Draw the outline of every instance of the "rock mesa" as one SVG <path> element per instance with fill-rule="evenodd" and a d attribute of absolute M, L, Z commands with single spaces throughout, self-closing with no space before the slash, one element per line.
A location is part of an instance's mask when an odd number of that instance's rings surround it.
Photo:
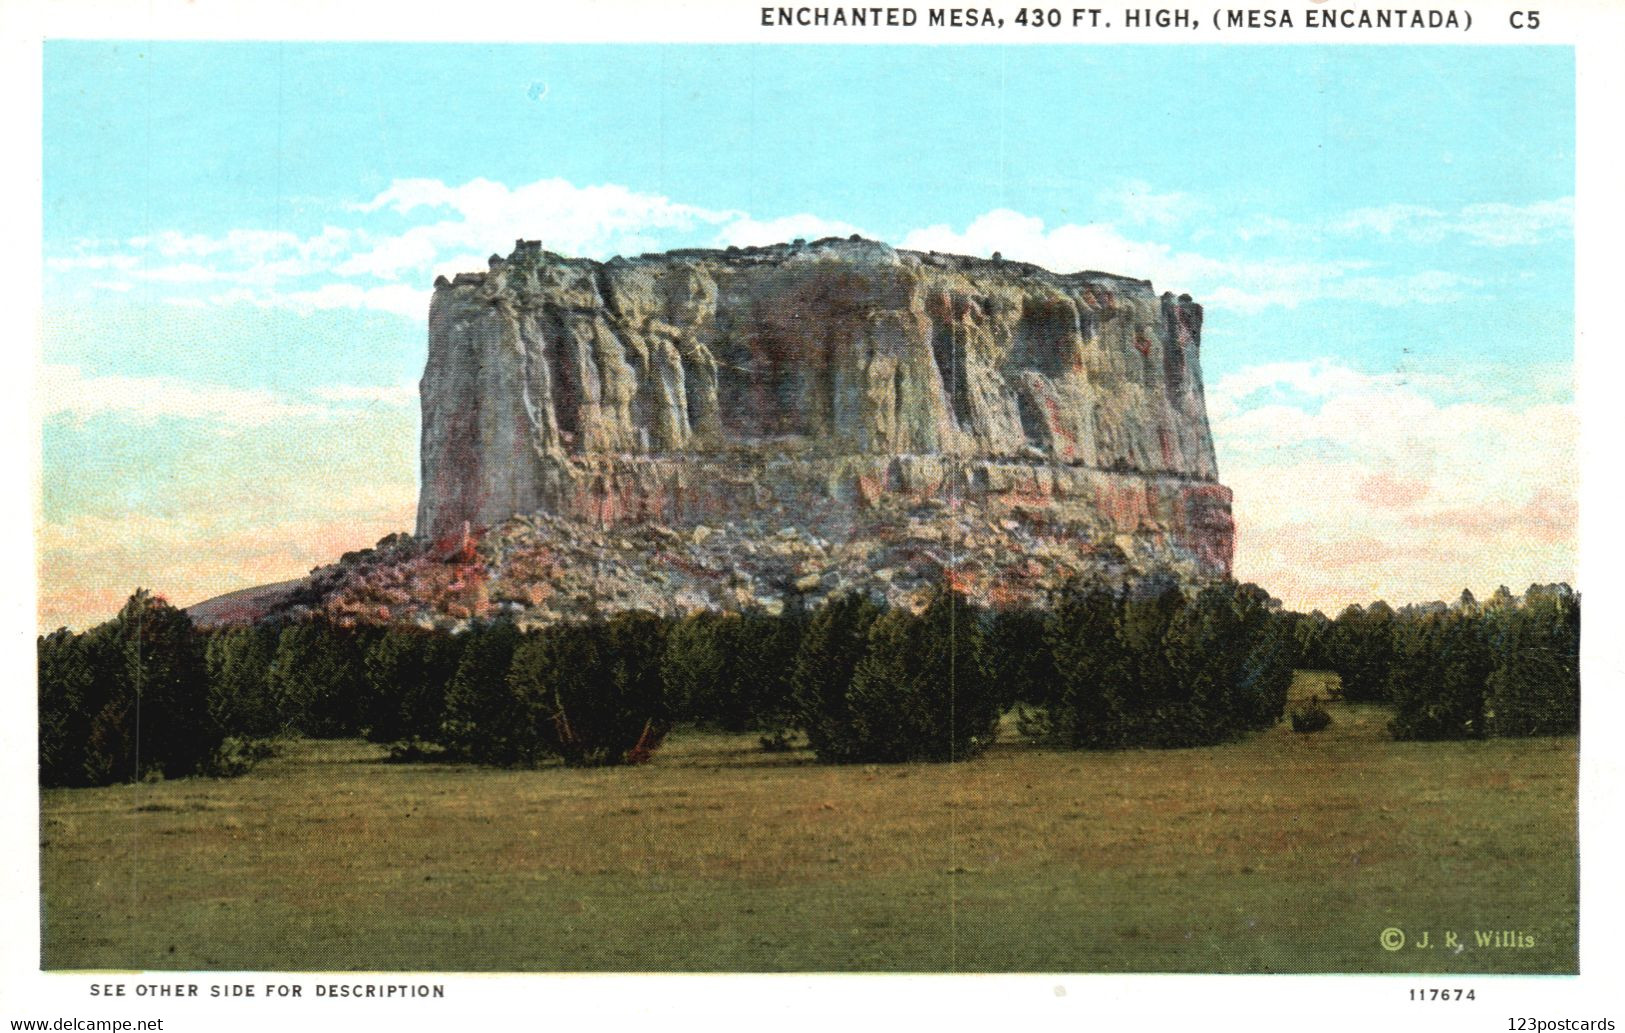
<path fill-rule="evenodd" d="M 866 514 L 890 507 L 968 508 L 991 526 L 1039 528 L 1047 542 L 1071 542 L 1085 568 L 1090 553 L 1137 557 L 1135 568 L 1166 567 L 1198 580 L 1229 574 L 1233 540 L 1229 490 L 1219 483 L 1199 369 L 1202 308 L 1187 296 L 1156 295 L 1149 282 L 1096 272 L 1057 274 L 1023 263 L 902 250 L 865 239 L 831 239 L 758 248 L 680 251 L 600 262 L 555 254 L 528 240 L 483 272 L 438 279 L 429 314 L 429 354 L 422 383 L 422 482 L 416 533 L 436 540 L 536 513 L 599 530 L 628 525 L 789 527 L 840 542 L 864 535 Z"/>

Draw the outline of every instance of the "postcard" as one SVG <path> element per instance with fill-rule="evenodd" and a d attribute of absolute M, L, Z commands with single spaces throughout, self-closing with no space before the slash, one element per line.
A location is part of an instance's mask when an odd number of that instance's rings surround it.
<path fill-rule="evenodd" d="M 24 116 L 10 135 L 39 171 L 13 177 L 15 311 L 33 314 L 13 357 L 15 584 L 7 798 L 14 802 L 4 1018 L 16 1029 L 165 1029 L 586 1018 L 815 1026 L 836 1015 L 1020 1016 L 1023 1022 L 1230 1020 L 1281 1029 L 1333 1004 L 1325 1024 L 1612 1030 L 1618 770 L 1606 740 L 1622 667 L 1613 638 L 1611 312 L 1618 17 L 1583 5 L 1393 9 L 1320 0 L 1284 8 L 587 4 L 280 8 L 33 4 L 6 16 Z"/>

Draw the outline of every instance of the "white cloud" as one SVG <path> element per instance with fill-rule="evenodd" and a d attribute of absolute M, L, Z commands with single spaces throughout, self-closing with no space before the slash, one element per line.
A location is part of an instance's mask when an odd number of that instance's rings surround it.
<path fill-rule="evenodd" d="M 1519 205 L 1497 202 L 1467 204 L 1453 211 L 1400 203 L 1355 209 L 1309 222 L 1298 222 L 1267 216 L 1251 219 L 1236 232 L 1243 241 L 1266 238 L 1304 241 L 1331 238 L 1383 237 L 1416 244 L 1437 244 L 1454 240 L 1485 247 L 1531 246 L 1570 236 L 1573 231 L 1574 202 L 1572 196 Z"/>
<path fill-rule="evenodd" d="M 792 241 L 798 238 L 813 240 L 828 237 L 847 237 L 855 233 L 868 237 L 873 236 L 852 224 L 836 220 L 828 220 L 809 214 L 801 214 L 766 220 L 755 220 L 738 212 L 737 217 L 725 223 L 715 237 L 715 246 L 760 246 Z"/>
<path fill-rule="evenodd" d="M 451 224 L 436 224 L 436 226 L 416 228 L 400 235 L 382 240 L 367 251 L 351 256 L 333 268 L 337 275 L 346 277 L 367 276 L 390 279 L 397 279 L 402 271 L 430 266 L 444 247 L 451 243 L 438 241 L 436 236 L 450 236 L 436 231 Z"/>
<path fill-rule="evenodd" d="M 1573 230 L 1573 197 L 1523 206 L 1491 203 L 1469 205 L 1462 209 L 1454 224 L 1455 229 L 1474 243 L 1491 246 L 1533 245 L 1554 237 L 1571 235 Z"/>
<path fill-rule="evenodd" d="M 1384 307 L 1455 302 L 1470 296 L 1472 289 L 1482 285 L 1479 280 L 1440 270 L 1424 270 L 1416 273 L 1385 276 L 1347 274 L 1368 267 L 1365 262 L 1348 261 L 1321 263 L 1239 263 L 1228 269 L 1221 264 L 1209 270 L 1211 286 L 1190 287 L 1210 306 L 1251 313 L 1271 307 L 1295 308 L 1304 303 L 1323 300 L 1355 301 Z"/>
<path fill-rule="evenodd" d="M 487 188 L 507 188 L 483 178 L 472 181 L 460 190 L 435 179 L 412 178 L 393 180 L 390 186 L 369 201 L 350 206 L 352 210 L 363 213 L 371 213 L 388 208 L 399 214 L 409 214 L 420 208 L 457 208 L 456 200 L 459 193 L 466 196 L 477 190 Z"/>
<path fill-rule="evenodd" d="M 1356 209 L 1328 219 L 1323 224 L 1325 231 L 1340 234 L 1374 233 L 1385 237 L 1424 224 L 1439 225 L 1444 213 L 1421 206 L 1396 203 L 1384 206 Z M 1292 224 L 1284 222 L 1278 224 L 1280 228 L 1290 228 Z"/>
<path fill-rule="evenodd" d="M 365 286 L 350 282 L 331 282 L 309 290 L 279 291 L 238 287 L 210 295 L 205 299 L 172 298 L 170 303 L 192 306 L 203 305 L 226 306 L 244 304 L 262 308 L 287 308 L 303 313 L 339 309 L 384 311 L 420 322 L 427 312 L 432 290 L 399 283 Z"/>
<path fill-rule="evenodd" d="M 234 271 L 206 266 L 196 262 L 182 262 L 176 264 L 130 270 L 130 275 L 138 279 L 162 283 L 180 284 L 213 282 L 238 279 L 238 274 Z"/>
<path fill-rule="evenodd" d="M 1205 395 L 1210 415 L 1217 419 L 1239 414 L 1251 400 L 1255 405 L 1261 393 L 1277 397 L 1284 395 L 1303 401 L 1323 399 L 1336 394 L 1368 391 L 1377 387 L 1402 386 L 1403 376 L 1396 374 L 1365 374 L 1326 359 L 1311 361 L 1280 362 L 1255 365 L 1226 375 L 1207 387 Z"/>
<path fill-rule="evenodd" d="M 868 233 L 854 224 L 807 213 L 760 219 L 740 210 L 704 208 L 610 184 L 579 187 L 561 179 L 543 180 L 515 188 L 480 178 L 456 187 L 432 179 L 400 180 L 355 210 L 368 213 L 386 209 L 405 216 L 426 210 L 448 216 L 378 240 L 369 251 L 356 255 L 338 269 L 342 274 L 395 277 L 408 270 L 431 266 L 440 274 L 484 270 L 489 248 L 505 254 L 509 241 L 522 237 L 541 240 L 550 251 L 601 259 L 667 249 L 673 239 L 715 230 L 697 242 L 716 247 L 764 245 L 794 240 Z M 455 249 L 456 258 L 444 258 Z"/>
<path fill-rule="evenodd" d="M 1129 240 L 1107 223 L 1069 224 L 1047 230 L 1042 219 L 1008 209 L 995 209 L 974 218 L 961 233 L 942 223 L 907 233 L 899 245 L 914 250 L 962 253 L 986 257 L 998 252 L 1008 259 L 1033 263 L 1058 272 L 1069 272 L 1087 269 L 1104 270 L 1146 278 L 1154 270 L 1165 270 L 1177 260 L 1169 245 Z"/>
<path fill-rule="evenodd" d="M 76 255 L 50 257 L 45 262 L 46 268 L 55 272 L 68 272 L 82 269 L 93 270 L 129 270 L 139 265 L 139 259 L 132 255 L 122 254 L 75 254 Z"/>
<path fill-rule="evenodd" d="M 1463 586 L 1485 591 L 1504 581 L 1517 589 L 1532 581 L 1573 580 L 1576 565 L 1577 415 L 1571 403 L 1441 401 L 1426 379 L 1391 374 L 1366 374 L 1333 362 L 1259 365 L 1222 378 L 1207 392 L 1223 482 L 1234 490 L 1238 536 L 1236 575 L 1266 585 L 1293 605 L 1330 607 L 1381 597 L 1396 603 L 1454 596 Z"/>
<path fill-rule="evenodd" d="M 265 306 L 287 306 L 303 311 L 339 309 L 367 309 L 392 312 L 414 320 L 422 320 L 427 312 L 432 291 L 401 284 L 394 284 L 366 287 L 351 283 L 328 283 L 314 290 L 269 295 L 256 299 L 255 303 Z"/>
<path fill-rule="evenodd" d="M 190 381 L 177 378 L 87 374 L 80 366 L 48 363 L 41 368 L 39 390 L 44 418 L 65 417 L 80 421 L 98 415 L 114 415 L 141 425 L 166 417 L 212 423 L 224 432 L 277 424 L 298 424 L 331 419 L 359 404 L 402 406 L 416 401 L 416 385 L 324 385 L 311 389 L 312 401 L 267 390 Z"/>
<path fill-rule="evenodd" d="M 334 256 L 350 245 L 353 231 L 328 225 L 316 236 L 303 238 L 289 231 L 236 228 L 221 236 L 163 231 L 152 235 L 133 238 L 127 243 L 136 250 L 151 251 L 165 258 L 200 258 L 222 256 L 239 263 L 261 261 L 276 256 L 296 256 L 308 259 Z"/>
<path fill-rule="evenodd" d="M 1428 270 L 1410 274 L 1383 276 L 1370 273 L 1371 263 L 1356 259 L 1290 260 L 1267 258 L 1218 258 L 1151 241 L 1134 240 L 1106 223 L 1068 224 L 1047 229 L 1042 219 L 1001 208 L 976 217 L 962 232 L 942 224 L 915 231 L 903 238 L 902 247 L 989 256 L 996 251 L 1009 259 L 1034 263 L 1056 271 L 1101 270 L 1152 280 L 1156 289 L 1194 294 L 1209 306 L 1250 312 L 1272 307 L 1293 308 L 1312 301 L 1328 299 L 1361 301 L 1387 306 L 1452 301 L 1461 298 L 1476 282 L 1447 272 Z"/>
<path fill-rule="evenodd" d="M 72 254 L 48 257 L 46 269 L 62 275 L 59 286 L 75 289 L 71 274 L 79 270 L 116 270 L 122 274 L 119 280 L 90 282 L 93 291 L 130 291 L 137 281 L 164 295 L 162 300 L 181 305 L 217 304 L 220 298 L 239 300 L 251 297 L 250 289 L 265 292 L 283 283 L 330 273 L 335 260 L 365 238 L 360 231 L 327 225 L 319 234 L 302 238 L 292 232 L 236 229 L 219 236 L 166 231 L 134 237 L 122 242 L 77 241 Z M 230 285 L 231 290 L 209 297 L 194 292 L 206 285 Z"/>
<path fill-rule="evenodd" d="M 456 187 L 428 179 L 399 180 L 356 210 L 367 214 L 387 208 L 401 215 L 414 215 L 424 208 L 455 217 L 411 227 L 400 234 L 379 239 L 371 249 L 355 255 L 337 270 L 342 274 L 390 278 L 432 265 L 438 256 L 452 250 L 475 253 L 486 247 L 506 253 L 508 242 L 518 238 L 540 239 L 551 251 L 600 258 L 658 248 L 661 234 L 691 232 L 708 224 L 723 227 L 746 219 L 743 212 L 711 210 L 673 202 L 664 196 L 638 192 L 614 183 L 581 187 L 555 177 L 512 188 L 481 178 Z"/>
<path fill-rule="evenodd" d="M 165 231 L 116 242 L 80 240 L 69 254 L 48 257 L 46 267 L 68 287 L 76 270 L 118 270 L 117 285 L 141 283 L 175 303 L 275 305 L 298 309 L 367 308 L 422 318 L 433 277 L 484 269 L 488 253 L 506 253 L 515 238 L 540 239 L 551 251 L 600 259 L 685 245 L 749 245 L 868 232 L 853 224 L 811 212 L 774 217 L 686 204 L 616 184 L 578 186 L 559 177 L 511 187 L 485 178 L 454 185 L 432 179 L 399 179 L 370 200 L 350 207 L 356 226 L 328 226 L 308 238 L 283 230 L 236 229 L 218 236 Z M 1448 213 L 1416 205 L 1369 206 L 1303 225 L 1268 216 L 1238 227 L 1241 253 L 1214 253 L 1211 227 L 1185 238 L 1204 241 L 1201 252 L 1122 229 L 1165 230 L 1210 210 L 1198 198 L 1131 179 L 1102 191 L 1097 199 L 1110 219 L 1048 227 L 1042 219 L 1006 208 L 984 212 L 959 229 L 943 223 L 914 229 L 897 242 L 905 248 L 1005 256 L 1064 272 L 1091 268 L 1149 279 L 1159 288 L 1192 293 L 1211 306 L 1249 312 L 1331 299 L 1390 306 L 1456 301 L 1483 289 L 1484 283 L 1446 268 L 1392 269 L 1352 256 L 1287 257 L 1263 250 L 1270 242 L 1302 244 L 1375 236 L 1418 241 L 1455 240 L 1496 247 L 1539 242 L 1571 228 L 1573 207 L 1570 197 L 1526 206 L 1481 202 Z"/>
<path fill-rule="evenodd" d="M 270 303 L 261 301 L 262 296 L 249 288 L 237 287 L 211 295 L 206 298 L 183 299 L 187 303 L 195 301 L 198 305 L 205 305 L 226 306 L 240 304 L 261 305 L 261 308 Z M 182 303 L 182 299 L 176 299 L 178 303 Z"/>
<path fill-rule="evenodd" d="M 431 277 L 444 276 L 448 279 L 452 279 L 459 273 L 478 271 L 486 268 L 489 256 L 470 253 L 458 253 L 445 258 L 437 258 L 430 270 Z"/>
<path fill-rule="evenodd" d="M 42 370 L 39 389 L 45 416 L 67 416 L 81 420 L 95 415 L 114 414 L 143 423 L 166 417 L 209 421 L 229 427 L 249 427 L 324 417 L 328 408 L 291 399 L 269 391 L 198 383 L 167 377 L 91 376 L 75 365 L 46 364 Z"/>
<path fill-rule="evenodd" d="M 419 399 L 418 385 L 411 383 L 393 385 L 326 385 L 312 389 L 312 394 L 324 400 L 341 403 L 365 403 L 397 406 L 416 405 Z"/>

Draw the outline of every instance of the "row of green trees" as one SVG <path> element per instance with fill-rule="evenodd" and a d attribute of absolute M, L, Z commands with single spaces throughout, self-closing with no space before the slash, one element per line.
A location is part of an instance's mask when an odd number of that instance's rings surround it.
<path fill-rule="evenodd" d="M 638 612 L 526 632 L 505 621 L 476 623 L 454 634 L 404 627 L 343 627 L 317 619 L 198 633 L 185 613 L 140 590 L 109 623 L 78 635 L 62 630 L 39 639 L 40 763 L 45 785 L 102 784 L 153 776 L 242 770 L 265 741 L 286 734 L 369 737 L 404 757 L 432 754 L 496 765 L 636 763 L 649 757 L 672 727 L 685 722 L 759 734 L 764 748 L 785 749 L 799 732 L 824 762 L 955 760 L 974 756 L 994 740 L 1002 714 L 1016 707 L 1023 733 L 1058 746 L 1095 749 L 1198 746 L 1225 741 L 1280 721 L 1294 666 L 1326 666 L 1341 674 L 1347 700 L 1392 703 L 1396 737 L 1431 738 L 1564 733 L 1577 728 L 1579 599 L 1567 586 L 1533 587 L 1519 600 L 1502 591 L 1483 606 L 1467 598 L 1453 607 L 1352 607 L 1336 619 L 1286 613 L 1257 586 L 1225 583 L 1188 595 L 1172 583 L 1135 588 L 1072 585 L 1041 609 L 985 611 L 944 590 L 918 612 L 847 595 L 811 612 L 692 615 L 676 621 Z"/>
<path fill-rule="evenodd" d="M 1567 584 L 1533 585 L 1519 598 L 1503 587 L 1482 604 L 1466 591 L 1454 605 L 1439 603 L 1394 609 L 1383 603 L 1349 607 L 1334 620 L 1318 620 L 1305 637 L 1314 643 L 1318 665 L 1338 672 L 1347 701 L 1389 703 L 1395 710 L 1391 728 L 1396 738 L 1424 740 L 1565 734 L 1578 730 L 1580 711 L 1580 597 Z"/>
<path fill-rule="evenodd" d="M 199 773 L 232 774 L 253 757 L 260 743 L 288 734 L 318 737 L 366 736 L 407 757 L 431 754 L 494 765 L 532 765 L 552 756 L 574 765 L 633 763 L 646 759 L 680 721 L 761 734 L 764 747 L 784 748 L 796 729 L 806 728 L 819 758 L 831 761 L 953 759 L 972 755 L 992 740 L 1002 708 L 983 672 L 979 613 L 957 596 L 942 591 L 922 613 L 883 609 L 853 596 L 810 614 L 697 614 L 675 622 L 639 612 L 524 632 L 508 621 L 479 622 L 455 634 L 410 627 L 343 627 L 320 619 L 198 632 L 185 613 L 139 590 L 114 620 L 80 635 L 62 629 L 39 639 L 40 765 L 45 785 L 87 785 Z"/>
<path fill-rule="evenodd" d="M 508 621 L 477 623 L 455 634 L 408 627 L 343 627 L 318 619 L 197 633 L 184 613 L 145 592 L 136 593 L 114 621 L 78 636 L 61 630 L 40 640 L 41 766 L 47 785 L 93 784 L 201 771 L 230 772 L 252 758 L 252 744 L 287 734 L 369 737 L 403 756 L 439 755 L 496 765 L 532 765 L 552 756 L 573 764 L 616 764 L 646 760 L 674 724 L 691 723 L 759 734 L 765 749 L 785 748 L 799 731 L 819 758 L 828 762 L 954 760 L 974 756 L 994 740 L 1002 713 L 1021 703 L 1028 731 L 1055 743 L 1074 747 L 1179 746 L 1219 741 L 1277 720 L 1292 666 L 1266 594 L 1248 585 L 1207 589 L 1190 601 L 1172 585 L 1148 594 L 1098 588 L 1063 593 L 1052 610 L 983 611 L 952 592 L 938 591 L 921 610 L 887 609 L 854 594 L 812 612 L 699 614 L 673 621 L 638 612 L 524 632 Z"/>
<path fill-rule="evenodd" d="M 398 628 L 386 632 L 366 657 L 369 687 L 375 701 L 396 684 L 401 707 L 363 730 L 368 736 L 414 754 L 435 751 L 481 763 L 530 765 L 551 756 L 573 764 L 618 764 L 645 760 L 676 723 L 758 733 L 764 749 L 784 749 L 800 729 L 821 761 L 953 760 L 973 755 L 992 741 L 1002 709 L 980 656 L 982 615 L 953 593 L 939 592 L 922 612 L 881 609 L 862 597 L 848 596 L 811 613 L 695 614 L 674 622 L 640 612 L 522 632 L 506 621 L 477 626 L 454 638 Z"/>

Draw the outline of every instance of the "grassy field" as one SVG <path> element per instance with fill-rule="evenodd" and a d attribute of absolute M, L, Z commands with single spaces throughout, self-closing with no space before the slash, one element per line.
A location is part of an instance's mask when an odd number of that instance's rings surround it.
<path fill-rule="evenodd" d="M 1285 725 L 1232 746 L 1197 750 L 1074 754 L 1009 740 L 964 765 L 821 767 L 806 753 L 763 754 L 750 736 L 678 734 L 649 765 L 633 769 L 511 771 L 384 763 L 380 749 L 361 742 L 300 742 L 245 777 L 42 793 L 43 967 L 50 968 L 335 970 L 1485 972 L 1574 972 L 1577 962 L 1576 740 L 1569 738 L 1433 744 L 1389 742 L 1382 709 L 1334 704 L 1331 729 L 1295 736 Z M 1533 938 L 1533 947 L 1478 948 L 1472 931 L 1514 930 Z M 1411 944 L 1391 953 L 1378 944 L 1386 928 L 1403 928 Z M 1300 674 L 1294 695 L 1326 690 L 1319 674 Z M 1427 930 L 1432 949 L 1412 947 Z M 1448 950 L 1447 931 L 1467 945 Z"/>

